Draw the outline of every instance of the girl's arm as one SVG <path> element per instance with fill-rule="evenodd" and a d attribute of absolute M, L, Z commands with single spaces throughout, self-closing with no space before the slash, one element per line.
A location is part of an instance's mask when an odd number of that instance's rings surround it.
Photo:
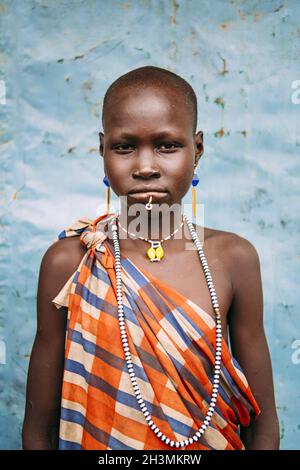
<path fill-rule="evenodd" d="M 37 298 L 37 330 L 31 354 L 28 372 L 25 413 L 22 432 L 22 441 L 23 449 L 58 449 L 58 443 L 61 396 L 62 378 L 64 363 L 65 340 L 67 313 L 67 307 L 62 307 L 58 310 L 51 301 L 58 293 L 76 268 L 79 258 L 74 255 L 74 243 L 69 240 L 59 240 L 49 247 L 42 260 L 39 274 Z"/>
<path fill-rule="evenodd" d="M 246 428 L 241 427 L 241 438 L 247 450 L 262 450 L 279 449 L 279 426 L 275 402 L 271 361 L 263 323 L 263 296 L 259 258 L 255 247 L 247 240 L 235 234 L 235 239 L 230 251 L 233 294 L 233 299 L 228 318 L 232 353 L 242 367 L 251 389 L 262 411 L 260 415 Z"/>

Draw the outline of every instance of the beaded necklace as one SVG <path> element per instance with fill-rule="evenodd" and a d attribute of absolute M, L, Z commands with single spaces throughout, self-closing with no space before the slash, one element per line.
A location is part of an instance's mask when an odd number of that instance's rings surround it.
<path fill-rule="evenodd" d="M 216 346 L 214 372 L 213 385 L 211 397 L 209 406 L 203 422 L 199 429 L 195 432 L 193 436 L 180 441 L 175 441 L 165 435 L 154 422 L 152 417 L 141 395 L 141 392 L 137 382 L 126 332 L 125 323 L 124 307 L 122 301 L 122 287 L 121 264 L 120 248 L 118 234 L 119 215 L 113 218 L 110 223 L 113 237 L 115 259 L 116 265 L 116 286 L 118 310 L 118 317 L 122 342 L 127 368 L 129 375 L 137 401 L 148 425 L 160 440 L 171 447 L 184 447 L 192 444 L 198 441 L 208 427 L 213 415 L 217 399 L 219 386 L 220 369 L 222 353 L 222 330 L 220 313 L 218 301 L 211 275 L 201 243 L 190 219 L 184 214 L 183 219 L 187 224 L 192 238 L 196 246 L 203 269 L 210 294 L 215 315 L 216 327 Z"/>
<path fill-rule="evenodd" d="M 151 244 L 151 247 L 147 249 L 146 253 L 151 262 L 158 261 L 160 261 L 164 256 L 164 251 L 161 245 L 163 242 L 169 239 L 183 226 L 184 222 L 183 219 L 182 221 L 178 228 L 169 235 L 168 236 L 157 241 L 158 240 L 152 240 L 148 238 L 142 237 L 135 234 L 126 230 L 121 224 L 118 220 L 119 227 L 123 230 L 123 231 L 132 236 L 140 239 L 146 241 Z"/>

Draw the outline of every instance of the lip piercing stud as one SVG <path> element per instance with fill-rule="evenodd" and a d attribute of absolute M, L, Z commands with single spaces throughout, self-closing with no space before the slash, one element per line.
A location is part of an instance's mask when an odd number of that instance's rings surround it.
<path fill-rule="evenodd" d="M 153 206 L 151 203 L 152 199 L 152 195 L 151 197 L 150 195 L 149 200 L 145 207 L 146 207 L 147 210 L 151 210 Z"/>

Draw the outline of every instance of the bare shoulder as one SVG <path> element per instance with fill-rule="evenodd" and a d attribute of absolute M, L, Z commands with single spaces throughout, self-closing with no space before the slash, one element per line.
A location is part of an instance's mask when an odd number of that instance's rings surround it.
<path fill-rule="evenodd" d="M 41 288 L 38 292 L 48 293 L 48 298 L 53 298 L 60 290 L 77 268 L 86 252 L 86 248 L 80 243 L 80 237 L 70 237 L 68 238 L 58 240 L 49 246 L 42 258 L 40 269 L 39 283 Z"/>
<path fill-rule="evenodd" d="M 45 253 L 44 252 L 43 261 L 55 267 L 59 267 L 66 271 L 74 271 L 80 262 L 83 256 L 86 252 L 86 248 L 80 243 L 80 238 L 76 236 L 77 237 L 71 237 L 58 240 L 49 246 Z"/>
<path fill-rule="evenodd" d="M 259 256 L 256 248 L 252 242 L 243 236 L 233 232 L 215 229 L 208 227 L 201 227 L 197 225 L 196 228 L 198 234 L 204 238 L 204 251 L 209 251 L 213 256 L 225 261 L 228 268 L 233 275 L 239 275 L 239 272 L 247 269 L 249 273 L 251 268 L 256 269 L 259 267 Z"/>
<path fill-rule="evenodd" d="M 204 241 L 208 240 L 212 240 L 228 250 L 229 253 L 237 257 L 257 257 L 257 251 L 254 245 L 246 238 L 239 234 L 233 232 L 214 229 L 205 226 L 204 231 Z"/>

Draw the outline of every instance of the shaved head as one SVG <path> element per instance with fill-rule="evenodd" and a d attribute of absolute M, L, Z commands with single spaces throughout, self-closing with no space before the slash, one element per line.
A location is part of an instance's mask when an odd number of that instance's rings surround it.
<path fill-rule="evenodd" d="M 197 97 L 192 87 L 188 82 L 178 75 L 165 69 L 153 66 L 145 66 L 132 70 L 121 76 L 110 85 L 106 92 L 103 100 L 102 115 L 102 125 L 105 132 L 105 121 L 106 115 L 110 108 L 116 104 L 119 96 L 123 96 L 127 94 L 139 92 L 148 88 L 156 88 L 161 92 L 165 92 L 170 100 L 175 100 L 184 106 L 188 112 L 191 118 L 191 123 L 194 133 L 196 132 L 197 122 Z"/>

